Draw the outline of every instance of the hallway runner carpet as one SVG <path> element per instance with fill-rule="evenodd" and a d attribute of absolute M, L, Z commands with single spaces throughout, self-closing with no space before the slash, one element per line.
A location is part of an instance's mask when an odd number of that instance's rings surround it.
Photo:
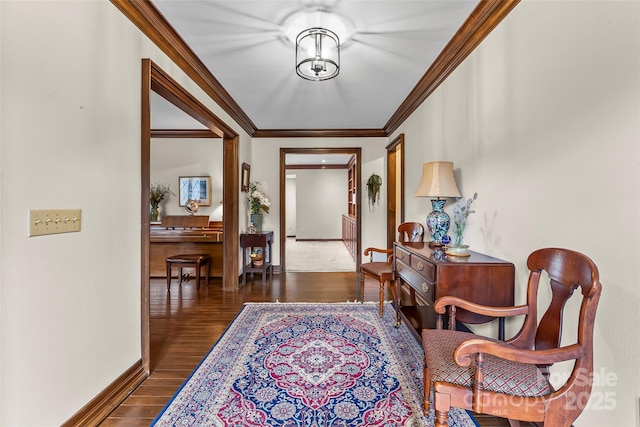
<path fill-rule="evenodd" d="M 422 413 L 422 349 L 405 325 L 394 329 L 394 309 L 388 304 L 384 318 L 379 319 L 377 303 L 247 303 L 208 354 L 152 424 L 158 426 L 341 426 L 433 426 L 433 413 L 427 418 Z M 467 411 L 455 409 L 450 412 L 449 425 L 456 427 L 474 427 L 478 425 Z"/>

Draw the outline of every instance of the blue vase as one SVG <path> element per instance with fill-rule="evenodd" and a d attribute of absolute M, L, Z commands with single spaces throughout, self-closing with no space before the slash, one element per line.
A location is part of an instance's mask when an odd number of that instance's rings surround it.
<path fill-rule="evenodd" d="M 262 231 L 262 219 L 263 219 L 261 214 L 251 214 L 250 216 L 250 220 L 252 224 L 253 224 L 255 228 L 257 233 L 261 233 Z"/>
<path fill-rule="evenodd" d="M 432 242 L 441 246 L 443 236 L 447 235 L 450 225 L 450 216 L 443 210 L 446 200 L 436 199 L 431 200 L 433 211 L 428 214 L 426 221 L 427 227 L 432 237 Z"/>

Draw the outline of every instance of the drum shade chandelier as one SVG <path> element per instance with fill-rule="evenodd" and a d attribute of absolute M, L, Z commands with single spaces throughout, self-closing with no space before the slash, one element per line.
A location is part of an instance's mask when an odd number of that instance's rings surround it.
<path fill-rule="evenodd" d="M 307 80 L 318 81 L 328 80 L 337 76 L 340 70 L 340 42 L 336 33 L 327 29 L 319 27 L 314 27 L 301 31 L 296 38 L 296 71 L 299 76 Z"/>

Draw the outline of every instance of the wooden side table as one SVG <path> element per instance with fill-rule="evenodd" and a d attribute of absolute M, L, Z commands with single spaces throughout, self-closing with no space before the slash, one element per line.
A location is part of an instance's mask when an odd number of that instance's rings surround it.
<path fill-rule="evenodd" d="M 240 234 L 240 246 L 242 249 L 242 259 L 243 265 L 242 280 L 242 284 L 246 284 L 246 273 L 262 272 L 262 282 L 265 283 L 268 272 L 273 275 L 272 269 L 271 250 L 273 239 L 273 231 L 265 231 L 257 234 Z M 263 252 L 263 264 L 259 267 L 253 267 L 251 261 L 250 257 L 247 263 L 247 252 L 254 248 L 262 248 Z"/>
<path fill-rule="evenodd" d="M 460 297 L 479 304 L 494 306 L 512 306 L 514 302 L 515 267 L 512 263 L 474 252 L 468 257 L 454 257 L 445 255 L 444 251 L 431 248 L 425 243 L 406 243 L 394 242 L 394 267 L 396 278 L 396 306 L 398 321 L 402 319 L 412 326 L 411 330 L 419 341 L 421 328 L 435 328 L 436 315 L 432 306 L 434 301 L 440 297 L 447 295 Z M 477 315 L 459 308 L 456 318 L 462 323 L 476 324 L 491 321 L 492 317 Z M 412 294 L 422 300 L 423 305 L 413 301 L 411 306 L 402 306 L 400 299 L 402 285 L 408 286 Z M 499 322 L 499 339 L 504 339 L 504 317 Z"/>

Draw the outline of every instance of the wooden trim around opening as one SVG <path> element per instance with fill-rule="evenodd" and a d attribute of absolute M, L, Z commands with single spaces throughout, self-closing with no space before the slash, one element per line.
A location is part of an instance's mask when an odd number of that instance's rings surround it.
<path fill-rule="evenodd" d="M 287 171 L 286 158 L 286 154 L 315 154 L 319 155 L 332 154 L 352 154 L 355 160 L 356 188 L 356 194 L 361 194 L 361 176 L 362 148 L 358 147 L 336 147 L 334 148 L 280 148 L 280 231 L 280 268 L 282 273 L 286 273 L 286 259 L 285 255 L 286 249 L 286 212 L 286 175 Z M 358 271 L 361 261 L 361 248 L 362 218 L 359 199 L 356 200 L 356 231 L 357 235 L 356 248 L 356 271 Z"/>
<path fill-rule="evenodd" d="M 310 165 L 304 164 L 291 164 L 286 166 L 286 170 L 294 170 L 317 169 L 348 169 L 350 165 L 346 164 L 343 165 L 339 164 L 308 164 Z"/>
<path fill-rule="evenodd" d="M 256 131 L 256 127 L 250 119 L 237 103 L 175 30 L 151 2 L 147 0 L 111 0 L 114 5 L 176 64 L 222 108 L 234 120 L 250 135 Z"/>
<path fill-rule="evenodd" d="M 201 129 L 203 130 L 195 129 L 155 129 L 157 130 L 151 129 L 151 137 L 154 138 L 220 138 L 215 133 L 208 129 Z"/>

